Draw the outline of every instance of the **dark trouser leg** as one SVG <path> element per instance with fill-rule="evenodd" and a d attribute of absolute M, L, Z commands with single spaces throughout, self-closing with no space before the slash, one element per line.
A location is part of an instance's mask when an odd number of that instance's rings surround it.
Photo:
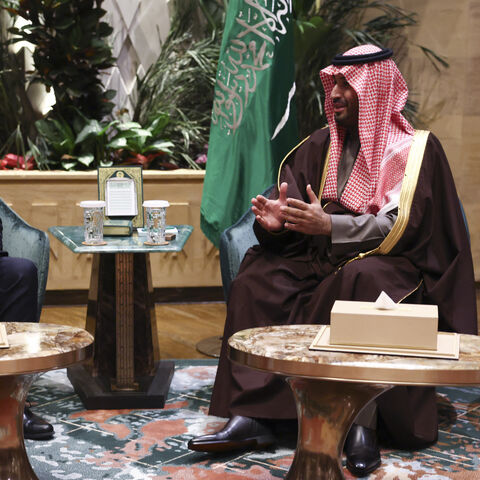
<path fill-rule="evenodd" d="M 377 405 L 375 399 L 366 405 L 361 411 L 356 418 L 354 423 L 361 426 L 375 430 L 377 425 Z"/>
<path fill-rule="evenodd" d="M 438 418 L 435 387 L 418 387 L 400 386 L 392 389 L 377 398 L 378 411 L 387 438 L 395 448 L 414 449 L 423 448 L 435 442 L 438 436 Z"/>
<path fill-rule="evenodd" d="M 33 262 L 27 259 L 11 257 L 0 257 L 0 320 L 6 322 L 38 322 L 38 317 L 37 313 L 38 279 L 37 269 Z M 23 422 L 24 438 L 31 439 L 47 439 L 53 436 L 54 431 L 53 426 L 33 413 L 29 408 L 25 407 L 23 417 Z"/>
<path fill-rule="evenodd" d="M 10 257 L 0 257 L 0 320 L 6 322 L 37 322 L 37 306 L 38 284 L 37 270 L 35 265 L 30 261 L 26 259 Z"/>

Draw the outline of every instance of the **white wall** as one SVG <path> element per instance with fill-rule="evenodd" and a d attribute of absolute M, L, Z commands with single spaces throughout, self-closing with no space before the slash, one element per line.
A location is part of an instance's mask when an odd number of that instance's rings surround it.
<path fill-rule="evenodd" d="M 103 75 L 104 83 L 106 87 L 117 91 L 117 95 L 114 100 L 115 104 L 114 113 L 120 109 L 127 109 L 132 115 L 136 101 L 136 92 L 137 76 L 142 78 L 149 67 L 157 58 L 161 44 L 168 34 L 170 25 L 168 0 L 106 0 L 103 4 L 103 8 L 108 12 L 104 19 L 115 29 L 112 35 L 113 54 L 117 59 L 117 64 L 107 74 Z"/>

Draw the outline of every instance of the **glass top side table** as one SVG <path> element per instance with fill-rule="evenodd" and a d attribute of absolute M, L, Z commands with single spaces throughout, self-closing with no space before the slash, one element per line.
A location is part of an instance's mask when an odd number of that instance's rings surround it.
<path fill-rule="evenodd" d="M 68 376 L 87 409 L 150 408 L 163 408 L 168 392 L 174 368 L 173 361 L 160 361 L 160 357 L 154 307 L 150 260 L 150 253 L 181 252 L 194 227 L 187 225 L 177 225 L 178 235 L 166 245 L 152 246 L 143 245 L 146 237 L 140 237 L 135 233 L 129 237 L 115 237 L 105 236 L 106 245 L 94 246 L 83 246 L 83 226 L 57 226 L 49 228 L 50 233 L 73 252 L 78 254 L 93 253 L 92 269 L 88 300 L 86 328 L 95 338 L 93 359 L 88 365 L 76 365 L 68 369 Z"/>

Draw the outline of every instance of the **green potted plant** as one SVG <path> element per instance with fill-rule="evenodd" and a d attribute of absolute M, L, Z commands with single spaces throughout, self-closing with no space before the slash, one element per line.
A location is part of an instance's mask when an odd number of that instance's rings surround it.
<path fill-rule="evenodd" d="M 104 91 L 99 76 L 100 72 L 113 66 L 114 60 L 108 38 L 112 32 L 112 27 L 102 20 L 106 12 L 101 6 L 104 0 L 5 0 L 3 8 L 13 15 L 24 19 L 26 24 L 21 27 L 13 27 L 9 29 L 14 41 L 27 41 L 35 46 L 33 57 L 35 68 L 31 81 L 40 82 L 54 91 L 56 100 L 52 113 L 70 121 L 73 106 L 89 118 L 100 119 L 112 111 L 113 105 L 111 101 L 115 91 Z"/>
<path fill-rule="evenodd" d="M 11 42 L 27 41 L 35 46 L 33 57 L 36 70 L 30 76 L 30 82 L 39 82 L 54 90 L 56 102 L 47 116 L 34 124 L 35 142 L 28 140 L 29 146 L 39 169 L 86 170 L 118 163 L 137 163 L 147 167 L 152 163 L 163 168 L 172 168 L 173 164 L 163 158 L 166 153 L 172 153 L 172 143 L 165 140 L 164 131 L 170 121 L 168 113 L 156 113 L 143 121 L 143 126 L 136 122 L 104 119 L 112 112 L 114 91 L 104 91 L 99 76 L 100 72 L 112 66 L 114 61 L 108 39 L 113 29 L 102 19 L 106 12 L 101 7 L 103 0 L 59 0 L 55 2 L 44 0 L 7 0 L 5 7 L 11 15 L 22 17 L 27 23 L 21 27 L 12 27 L 8 30 L 12 36 Z M 16 140 L 21 143 L 24 137 L 16 130 Z M 4 159 L 10 163 L 12 158 Z M 11 145 L 5 145 L 5 151 Z"/>
<path fill-rule="evenodd" d="M 149 69 L 143 79 L 139 79 L 138 90 L 138 99 L 133 118 L 141 124 L 149 123 L 157 114 L 167 113 L 170 120 L 165 130 L 165 134 L 173 143 L 175 147 L 169 156 L 170 162 L 182 168 L 202 169 L 205 164 L 200 160 L 208 143 L 213 95 L 226 6 L 228 2 L 213 0 L 185 0 L 174 3 L 174 13 L 169 35 L 161 47 L 159 56 Z"/>
<path fill-rule="evenodd" d="M 76 170 L 88 170 L 101 166 L 111 166 L 115 164 L 138 164 L 147 168 L 152 161 L 159 161 L 165 154 L 170 153 L 173 146 L 171 142 L 162 138 L 163 131 L 168 123 L 168 116 L 162 114 L 153 119 L 151 123 L 143 127 L 136 122 L 115 120 L 111 121 L 101 121 L 87 118 L 77 111 L 71 126 L 63 117 L 56 118 L 50 117 L 37 121 L 36 126 L 39 133 L 37 144 L 31 146 L 39 167 L 44 170 L 49 170 L 58 168 L 69 171 Z"/>
<path fill-rule="evenodd" d="M 22 159 L 27 157 L 28 146 L 25 139 L 35 137 L 36 131 L 33 123 L 42 116 L 34 110 L 27 93 L 27 75 L 25 71 L 24 48 L 15 53 L 11 48 L 7 36 L 7 31 L 10 19 L 0 10 L 0 160 L 0 168 L 23 168 L 31 162 L 22 163 Z"/>

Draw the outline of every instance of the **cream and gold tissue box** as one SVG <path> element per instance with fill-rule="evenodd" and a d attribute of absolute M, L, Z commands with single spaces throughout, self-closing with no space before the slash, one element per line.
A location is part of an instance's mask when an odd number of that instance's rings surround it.
<path fill-rule="evenodd" d="M 330 345 L 349 345 L 372 346 L 413 349 L 437 350 L 438 310 L 437 305 L 399 304 L 393 309 L 380 309 L 376 307 L 374 302 L 346 301 L 336 300 L 331 311 Z"/>

